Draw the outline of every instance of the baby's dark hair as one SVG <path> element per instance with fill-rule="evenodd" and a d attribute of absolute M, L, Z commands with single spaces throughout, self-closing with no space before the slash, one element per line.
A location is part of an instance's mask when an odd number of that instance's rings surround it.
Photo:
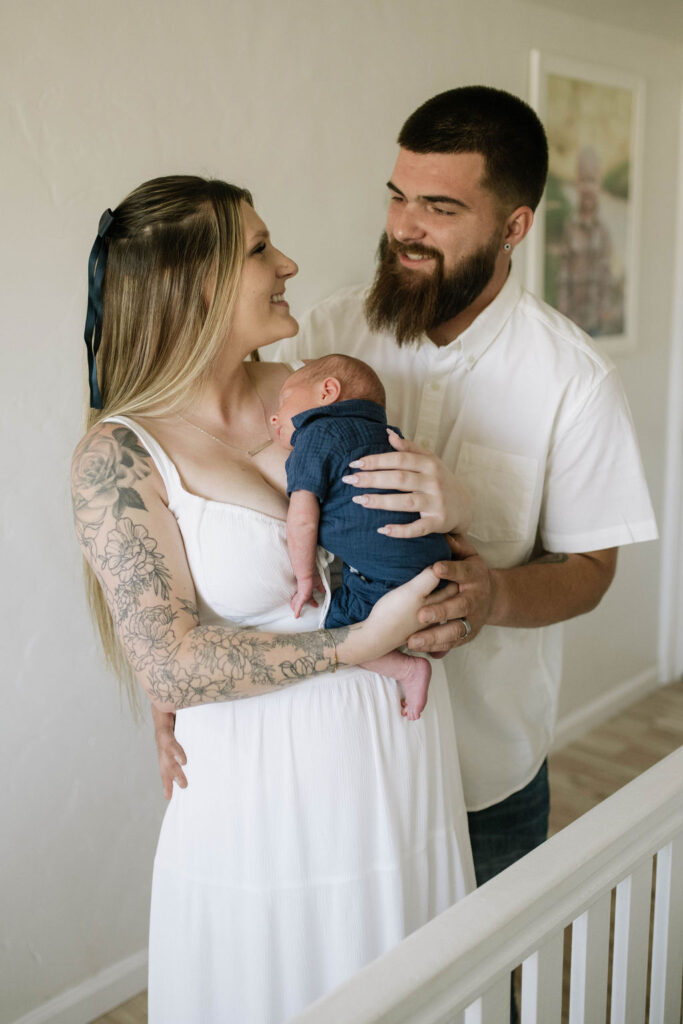
<path fill-rule="evenodd" d="M 341 354 L 330 354 L 307 363 L 302 369 L 296 371 L 298 375 L 308 381 L 321 377 L 334 377 L 339 380 L 341 387 L 340 400 L 359 399 L 372 401 L 386 408 L 386 394 L 383 384 L 373 369 L 365 362 L 357 358 Z"/>

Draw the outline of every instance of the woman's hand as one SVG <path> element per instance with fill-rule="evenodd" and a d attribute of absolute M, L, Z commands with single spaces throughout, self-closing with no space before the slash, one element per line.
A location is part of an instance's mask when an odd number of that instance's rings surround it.
<path fill-rule="evenodd" d="M 172 795 L 174 782 L 181 788 L 187 788 L 187 779 L 181 767 L 188 762 L 183 748 L 176 740 L 174 731 L 175 719 L 175 714 L 160 711 L 152 706 L 153 716 L 160 774 L 165 798 L 170 801 Z"/>
<path fill-rule="evenodd" d="M 375 604 L 367 619 L 361 625 L 361 632 L 365 631 L 376 649 L 369 657 L 361 657 L 358 661 L 366 661 L 379 656 L 404 644 L 409 636 L 422 628 L 419 617 L 421 610 L 428 606 L 431 594 L 438 583 L 438 578 L 430 566 L 411 580 L 386 594 Z"/>
<path fill-rule="evenodd" d="M 387 524 L 380 532 L 393 537 L 417 537 L 433 533 L 466 532 L 472 517 L 472 501 L 467 491 L 437 456 L 415 443 L 401 438 L 393 430 L 388 430 L 388 439 L 397 452 L 365 456 L 349 465 L 351 470 L 363 470 L 343 477 L 343 481 L 353 486 L 379 488 L 399 493 L 357 495 L 352 500 L 366 507 L 394 511 L 418 512 L 420 517 L 409 524 Z"/>

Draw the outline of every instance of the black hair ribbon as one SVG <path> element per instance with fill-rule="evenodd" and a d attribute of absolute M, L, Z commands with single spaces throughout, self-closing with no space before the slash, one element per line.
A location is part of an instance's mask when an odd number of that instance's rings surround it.
<path fill-rule="evenodd" d="M 97 236 L 91 250 L 88 265 L 88 302 L 84 335 L 88 357 L 88 372 L 91 408 L 102 409 L 102 401 L 97 378 L 96 357 L 101 340 L 103 312 L 102 299 L 102 285 L 106 267 L 107 249 L 105 238 L 114 221 L 114 216 L 111 210 L 107 208 L 100 218 Z"/>

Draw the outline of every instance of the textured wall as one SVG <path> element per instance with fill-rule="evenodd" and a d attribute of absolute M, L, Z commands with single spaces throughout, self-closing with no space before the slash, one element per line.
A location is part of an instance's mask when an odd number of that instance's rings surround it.
<path fill-rule="evenodd" d="M 134 726 L 98 656 L 81 592 L 79 559 L 69 520 L 67 473 L 71 449 L 79 435 L 84 385 L 82 331 L 87 256 L 100 213 L 146 177 L 177 171 L 215 174 L 249 185 L 277 243 L 299 261 L 302 273 L 289 288 L 295 309 L 369 274 L 383 214 L 384 185 L 393 164 L 395 133 L 406 114 L 428 95 L 456 84 L 483 82 L 526 95 L 530 46 L 614 65 L 645 75 L 647 86 L 640 348 L 619 361 L 633 406 L 655 504 L 661 500 L 672 282 L 671 278 L 681 47 L 511 0 L 346 0 L 341 4 L 318 0 L 198 0 L 193 5 L 176 0 L 25 0 L 0 4 L 0 75 L 2 82 L 2 322 L 2 478 L 4 707 L 0 722 L 0 742 L 5 768 L 0 809 L 0 1024 L 6 1024 L 145 946 L 150 863 L 162 808 L 149 725 Z M 655 664 L 658 579 L 657 545 L 624 553 L 617 583 L 598 613 L 569 628 L 565 709 L 572 709 Z"/>

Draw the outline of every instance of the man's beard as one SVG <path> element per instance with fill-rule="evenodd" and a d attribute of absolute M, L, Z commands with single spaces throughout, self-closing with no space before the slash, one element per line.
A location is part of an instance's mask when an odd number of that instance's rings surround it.
<path fill-rule="evenodd" d="M 461 260 L 455 270 L 445 273 L 443 255 L 440 251 L 414 243 L 410 244 L 392 240 L 384 232 L 378 247 L 378 266 L 373 284 L 365 304 L 365 313 L 368 324 L 372 330 L 391 330 L 399 344 L 415 340 L 426 332 L 458 315 L 475 301 L 492 278 L 499 247 L 498 233 L 473 254 Z M 400 252 L 417 253 L 432 257 L 436 260 L 436 269 L 430 273 L 403 268 L 397 256 Z"/>

